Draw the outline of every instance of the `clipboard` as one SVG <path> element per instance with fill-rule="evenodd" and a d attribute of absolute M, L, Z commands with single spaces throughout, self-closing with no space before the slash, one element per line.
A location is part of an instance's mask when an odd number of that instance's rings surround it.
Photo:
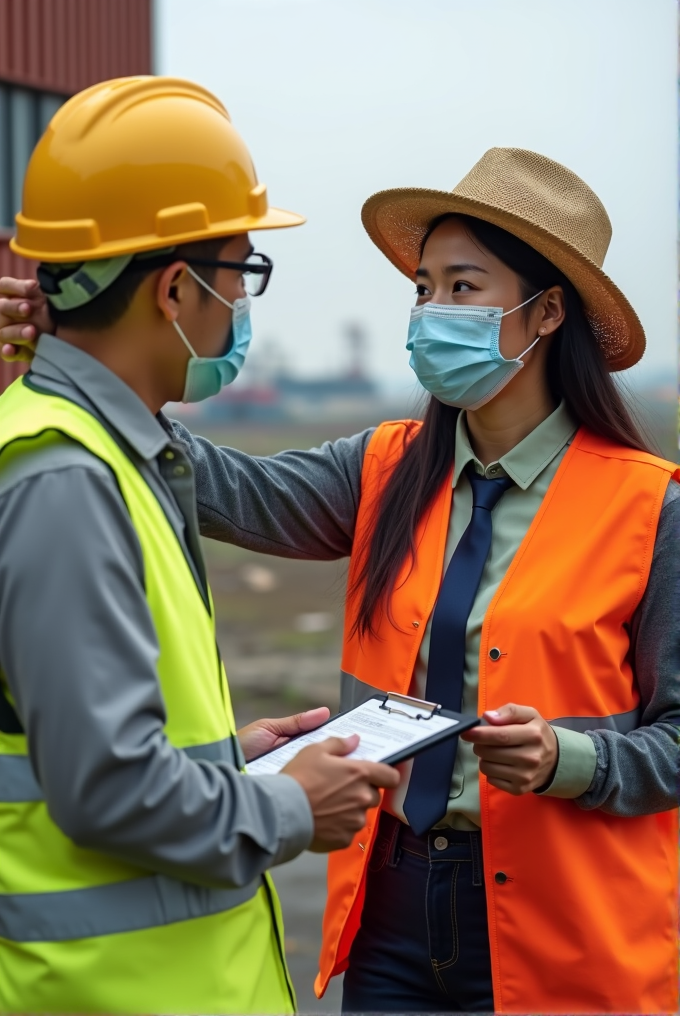
<path fill-rule="evenodd" d="M 373 695 L 355 708 L 337 714 L 314 730 L 300 735 L 247 763 L 246 771 L 256 775 L 275 775 L 305 746 L 322 741 L 331 736 L 346 736 L 357 732 L 361 739 L 358 749 L 348 757 L 364 758 L 394 766 L 450 738 L 454 737 L 484 722 L 474 715 L 457 713 L 443 708 L 439 704 L 395 693 Z"/>

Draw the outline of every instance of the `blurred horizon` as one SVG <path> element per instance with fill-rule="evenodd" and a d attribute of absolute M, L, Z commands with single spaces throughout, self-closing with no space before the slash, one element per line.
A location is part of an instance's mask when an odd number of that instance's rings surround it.
<path fill-rule="evenodd" d="M 575 170 L 601 197 L 613 224 L 613 238 L 604 268 L 636 308 L 648 336 L 648 350 L 640 364 L 626 373 L 631 386 L 655 387 L 676 376 L 677 58 L 677 12 L 674 0 L 570 0 L 476 0 L 433 0 L 417 7 L 403 0 L 195 0 L 156 0 L 156 72 L 193 78 L 219 95 L 251 150 L 259 178 L 267 184 L 270 202 L 308 215 L 304 227 L 257 235 L 257 245 L 273 257 L 276 266 L 267 295 L 253 306 L 254 352 L 275 347 L 292 375 L 309 378 L 341 372 L 347 359 L 341 336 L 348 322 L 358 322 L 365 335 L 365 370 L 382 391 L 401 396 L 414 386 L 404 346 L 413 287 L 370 242 L 360 222 L 361 203 L 374 191 L 401 185 L 450 189 L 490 146 L 503 145 L 535 149 Z"/>

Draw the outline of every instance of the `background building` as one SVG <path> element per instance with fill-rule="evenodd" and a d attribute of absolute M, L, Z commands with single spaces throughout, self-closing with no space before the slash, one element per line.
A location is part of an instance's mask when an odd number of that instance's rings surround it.
<path fill-rule="evenodd" d="M 33 148 L 55 112 L 68 97 L 99 81 L 120 76 L 152 73 L 151 0 L 0 0 L 0 275 L 33 275 L 35 266 L 12 254 L 7 243 L 13 232 L 14 215 L 20 208 L 23 177 Z M 0 363 L 0 390 L 16 376 L 18 367 Z"/>

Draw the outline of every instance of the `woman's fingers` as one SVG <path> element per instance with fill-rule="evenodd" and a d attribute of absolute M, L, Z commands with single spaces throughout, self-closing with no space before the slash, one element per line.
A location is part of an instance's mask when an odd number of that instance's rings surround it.
<path fill-rule="evenodd" d="M 537 745 L 519 744 L 511 747 L 493 747 L 476 745 L 473 752 L 482 760 L 510 766 L 529 765 L 541 757 Z"/>
<path fill-rule="evenodd" d="M 37 332 L 35 326 L 30 324 L 8 324 L 0 327 L 0 342 L 13 344 L 16 343 L 23 344 L 30 341 L 34 341 L 37 337 Z"/>
<path fill-rule="evenodd" d="M 31 363 L 35 352 L 33 344 L 22 346 L 17 346 L 10 344 L 4 344 L 0 349 L 0 357 L 4 362 L 11 363 L 19 362 L 24 363 Z"/>
<path fill-rule="evenodd" d="M 4 297 L 21 297 L 30 299 L 41 296 L 41 292 L 39 284 L 35 279 L 17 279 L 10 277 L 0 277 L 0 294 Z"/>

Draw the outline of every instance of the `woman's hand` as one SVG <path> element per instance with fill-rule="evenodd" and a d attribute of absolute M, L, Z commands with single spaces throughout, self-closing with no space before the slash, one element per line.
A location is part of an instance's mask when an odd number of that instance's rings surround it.
<path fill-rule="evenodd" d="M 6 362 L 30 362 L 34 354 L 36 341 L 43 332 L 53 332 L 53 324 L 46 299 L 36 280 L 19 280 L 9 277 L 2 277 L 0 281 L 0 355 Z"/>
<path fill-rule="evenodd" d="M 240 729 L 237 733 L 246 761 L 251 760 L 285 743 L 293 736 L 316 729 L 330 718 L 330 710 L 326 707 L 320 707 L 291 716 L 274 719 L 260 719 Z"/>
<path fill-rule="evenodd" d="M 552 781 L 558 761 L 558 742 L 554 730 L 533 707 L 509 703 L 496 710 L 484 712 L 484 718 L 490 726 L 476 727 L 462 734 L 461 738 L 474 744 L 474 752 L 480 759 L 480 770 L 492 785 L 513 795 L 522 795 L 544 787 Z"/>

